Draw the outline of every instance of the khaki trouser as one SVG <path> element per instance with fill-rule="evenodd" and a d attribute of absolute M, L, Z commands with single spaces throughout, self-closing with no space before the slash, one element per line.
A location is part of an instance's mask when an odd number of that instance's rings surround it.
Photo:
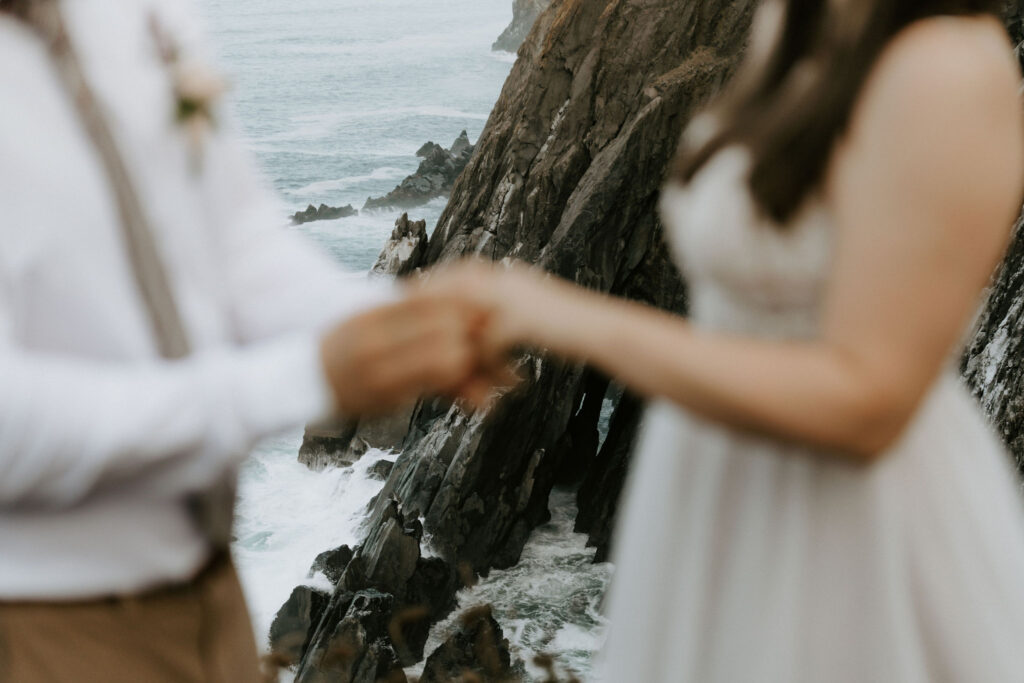
<path fill-rule="evenodd" d="M 170 587 L 133 597 L 62 603 L 0 603 L 0 683 L 254 683 L 259 681 L 257 654 L 248 614 L 234 567 L 226 556 L 212 562 L 196 579 L 185 585 Z"/>

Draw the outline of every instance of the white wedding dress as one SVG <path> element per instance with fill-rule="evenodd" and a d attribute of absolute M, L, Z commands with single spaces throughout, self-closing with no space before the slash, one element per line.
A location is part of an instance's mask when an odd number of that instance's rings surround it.
<path fill-rule="evenodd" d="M 874 467 L 860 468 L 817 456 L 801 447 L 744 433 L 699 418 L 665 402 L 649 407 L 622 508 L 613 560 L 616 568 L 608 605 L 611 627 L 599 677 L 609 683 L 684 681 L 694 683 L 910 683 L 940 681 L 967 683 L 1024 681 L 1024 512 L 1017 475 L 998 439 L 963 386 L 952 360 L 892 453 Z M 716 155 L 687 187 L 669 186 L 662 199 L 663 219 L 678 261 L 691 285 L 692 324 L 704 329 L 769 338 L 810 338 L 816 336 L 834 235 L 826 207 L 812 202 L 784 232 L 757 219 L 745 180 L 750 158 L 743 148 L 730 147 Z"/>

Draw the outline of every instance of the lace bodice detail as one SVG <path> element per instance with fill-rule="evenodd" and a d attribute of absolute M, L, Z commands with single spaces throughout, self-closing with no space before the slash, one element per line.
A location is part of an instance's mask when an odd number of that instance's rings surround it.
<path fill-rule="evenodd" d="M 663 192 L 660 209 L 671 249 L 690 286 L 691 318 L 698 327 L 752 335 L 783 338 L 807 338 L 818 334 L 821 304 L 831 262 L 833 233 L 830 214 L 820 201 L 812 197 L 784 230 L 760 216 L 748 189 L 749 151 L 736 145 L 719 151 L 698 173 L 689 185 L 669 184 Z"/>

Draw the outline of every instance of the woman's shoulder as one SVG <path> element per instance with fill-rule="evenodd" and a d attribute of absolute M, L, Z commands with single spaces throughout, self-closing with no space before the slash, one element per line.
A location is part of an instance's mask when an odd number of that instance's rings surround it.
<path fill-rule="evenodd" d="M 1005 29 L 995 17 L 985 15 L 966 17 L 940 16 L 919 20 L 898 33 L 883 52 L 868 81 L 865 96 L 895 100 L 936 97 L 961 99 L 965 97 L 981 102 L 1016 102 L 1021 78 L 1021 72 Z"/>

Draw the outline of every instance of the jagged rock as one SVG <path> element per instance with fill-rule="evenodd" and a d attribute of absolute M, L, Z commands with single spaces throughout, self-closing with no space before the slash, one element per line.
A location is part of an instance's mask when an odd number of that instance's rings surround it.
<path fill-rule="evenodd" d="M 978 324 L 974 337 L 965 354 L 962 367 L 965 380 L 1000 433 L 1020 468 L 1024 470 L 1024 235 L 1024 219 L 1020 219 L 1015 228 L 1015 234 L 1006 259 L 993 283 L 988 304 Z"/>
<path fill-rule="evenodd" d="M 292 223 L 297 225 L 320 220 L 331 220 L 358 215 L 358 211 L 350 205 L 339 207 L 331 207 L 321 203 L 319 207 L 314 207 L 311 203 L 306 210 L 297 212 L 291 216 Z"/>
<path fill-rule="evenodd" d="M 370 477 L 376 479 L 383 481 L 387 479 L 395 465 L 392 461 L 384 460 L 379 460 L 371 466 L 368 472 Z"/>
<path fill-rule="evenodd" d="M 416 154 L 424 158 L 416 172 L 406 178 L 393 190 L 383 197 L 368 198 L 365 203 L 363 209 L 398 208 L 412 208 L 449 193 L 458 177 L 467 164 L 472 155 L 474 147 L 469 141 L 467 133 L 464 129 L 449 150 L 429 141 Z"/>
<path fill-rule="evenodd" d="M 404 675 L 399 678 L 401 667 L 388 639 L 388 622 L 394 601 L 393 596 L 372 590 L 365 590 L 354 594 L 344 593 L 336 594 L 328 609 L 332 612 L 345 614 L 328 630 L 320 629 L 314 636 L 300 666 L 296 679 L 297 683 L 371 683 L 388 679 L 405 680 Z"/>
<path fill-rule="evenodd" d="M 403 276 L 412 273 L 424 263 L 427 251 L 428 237 L 425 220 L 415 221 L 410 221 L 407 212 L 396 221 L 394 230 L 372 269 L 372 273 L 384 275 Z"/>
<path fill-rule="evenodd" d="M 337 548 L 320 553 L 315 559 L 309 571 L 308 578 L 312 578 L 316 572 L 321 572 L 333 584 L 337 584 L 343 574 L 345 569 L 354 555 L 354 551 L 347 545 L 343 545 Z"/>
<path fill-rule="evenodd" d="M 428 657 L 419 683 L 444 683 L 459 682 L 502 683 L 513 680 L 508 642 L 503 636 L 502 629 L 493 616 L 489 604 L 469 610 L 461 616 L 458 630 L 453 634 Z"/>
<path fill-rule="evenodd" d="M 404 596 L 405 586 L 412 577 L 420 557 L 419 545 L 422 534 L 422 529 L 417 520 L 412 520 L 416 525 L 408 524 L 395 501 L 389 501 L 381 522 L 371 528 L 365 540 L 361 546 L 359 555 L 362 562 L 362 572 L 357 581 L 358 585 L 369 585 L 393 595 Z M 346 586 L 351 589 L 357 587 L 350 581 L 355 575 L 347 575 Z"/>
<path fill-rule="evenodd" d="M 547 499 L 555 477 L 555 461 L 544 457 L 544 450 L 535 450 L 526 457 L 518 457 L 525 445 L 540 437 L 556 441 L 556 430 L 563 429 L 571 406 L 572 394 L 565 396 L 566 388 L 558 384 L 547 385 L 540 395 L 530 390 L 532 380 L 527 378 L 525 388 L 501 400 L 492 413 L 468 416 L 453 405 L 442 419 L 434 420 L 424 438 L 404 449 L 382 491 L 371 507 L 370 529 L 385 522 L 392 497 L 402 500 L 404 509 L 423 515 L 425 525 L 432 533 L 432 547 L 453 565 L 466 564 L 475 572 L 484 572 L 491 567 L 509 567 L 517 561 L 531 529 L 549 519 Z M 526 363 L 532 378 L 545 364 L 538 358 Z M 580 374 L 580 368 L 570 368 L 569 373 Z"/>
<path fill-rule="evenodd" d="M 277 613 L 271 625 L 269 634 L 270 650 L 279 666 L 287 667 L 297 664 L 302 658 L 308 648 L 313 631 L 319 623 L 330 599 L 328 593 L 306 586 L 299 586 L 294 589 L 289 598 Z"/>
<path fill-rule="evenodd" d="M 314 470 L 319 470 L 329 466 L 342 467 L 350 466 L 372 448 L 387 450 L 396 448 L 403 440 L 410 428 L 410 422 L 415 405 L 388 416 L 359 419 L 339 419 L 313 425 L 307 425 L 299 452 L 299 461 Z"/>
<path fill-rule="evenodd" d="M 551 0 L 513 0 L 513 18 L 509 25 L 492 45 L 492 50 L 499 51 L 516 52 L 526 38 L 537 19 L 546 7 L 550 4 Z"/>
<path fill-rule="evenodd" d="M 634 395 L 626 393 L 621 397 L 612 417 L 607 437 L 604 442 L 577 493 L 578 513 L 574 530 L 579 533 L 588 533 L 588 546 L 596 547 L 595 562 L 602 562 L 608 559 L 611 539 L 620 497 L 628 471 L 637 430 L 642 414 L 642 401 Z"/>
<path fill-rule="evenodd" d="M 336 419 L 306 426 L 298 457 L 299 462 L 314 470 L 320 470 L 328 466 L 350 466 L 359 457 L 348 450 L 358 426 L 358 421 Z"/>
<path fill-rule="evenodd" d="M 402 664 L 409 665 L 421 660 L 431 625 L 448 615 L 455 606 L 455 594 L 460 586 L 454 568 L 441 558 L 426 558 L 419 556 L 423 530 L 420 520 L 404 515 L 393 500 L 384 505 L 380 523 L 373 527 L 363 544 L 357 547 L 336 584 L 328 606 L 310 636 L 306 655 L 302 661 L 299 680 L 317 681 L 316 675 L 341 676 L 340 671 L 352 677 L 358 673 L 366 651 L 378 641 Z M 352 619 L 357 612 L 362 631 L 356 628 Z M 345 654 L 342 662 L 332 652 Z M 370 595 L 373 599 L 358 600 L 362 596 Z"/>
<path fill-rule="evenodd" d="M 431 141 L 427 141 L 416 153 L 416 157 L 425 158 L 431 156 L 432 153 L 436 151 L 444 151 L 444 148 L 440 145 Z"/>
<path fill-rule="evenodd" d="M 564 485 L 577 483 L 587 474 L 590 463 L 597 455 L 600 438 L 598 423 L 604 403 L 605 394 L 609 385 L 609 379 L 597 371 L 587 370 L 580 384 L 577 398 L 573 405 L 579 406 L 571 417 L 564 433 L 555 447 L 559 468 L 556 474 L 556 483 Z"/>

